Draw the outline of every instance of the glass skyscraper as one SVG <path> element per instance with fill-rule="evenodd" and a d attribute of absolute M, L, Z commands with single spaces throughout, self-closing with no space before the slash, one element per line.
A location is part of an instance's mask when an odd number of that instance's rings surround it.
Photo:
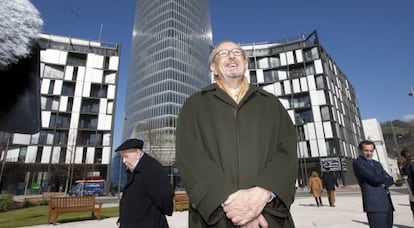
<path fill-rule="evenodd" d="M 201 0 L 137 0 L 136 11 L 132 40 L 132 46 L 128 81 L 123 133 L 123 140 L 132 137 L 138 137 L 145 141 L 144 150 L 156 158 L 167 167 L 175 163 L 175 134 L 176 120 L 180 109 L 186 98 L 211 82 L 208 63 L 208 56 L 212 47 L 212 40 L 209 1 Z"/>

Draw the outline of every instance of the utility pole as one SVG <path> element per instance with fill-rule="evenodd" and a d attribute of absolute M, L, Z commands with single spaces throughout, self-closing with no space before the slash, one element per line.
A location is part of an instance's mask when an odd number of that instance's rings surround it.
<path fill-rule="evenodd" d="M 393 135 L 393 138 L 397 152 L 398 159 L 400 160 L 400 155 L 399 153 L 400 151 L 396 135 L 395 130 L 393 125 L 393 121 L 389 122 L 391 123 L 391 127 Z"/>

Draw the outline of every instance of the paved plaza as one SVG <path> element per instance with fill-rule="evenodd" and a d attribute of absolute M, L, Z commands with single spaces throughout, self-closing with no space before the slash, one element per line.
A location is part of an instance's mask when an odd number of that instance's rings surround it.
<path fill-rule="evenodd" d="M 369 228 L 366 215 L 362 210 L 362 201 L 359 189 L 350 190 L 344 191 L 338 188 L 336 207 L 323 206 L 318 208 L 313 198 L 306 190 L 299 192 L 291 209 L 292 214 L 297 228 L 311 228 L 315 227 L 326 228 Z M 400 189 L 391 191 L 393 202 L 396 210 L 394 214 L 394 228 L 407 228 L 414 227 L 413 215 L 410 209 L 407 192 Z M 100 220 L 90 220 L 86 221 L 57 224 L 56 228 L 93 228 L 97 227 L 102 228 L 112 228 L 117 227 L 115 223 L 118 218 L 107 218 Z M 167 217 L 170 228 L 187 228 L 188 211 L 182 212 L 174 212 L 171 217 Z M 31 226 L 35 228 L 48 228 L 55 227 L 54 225 L 41 225 L 37 226 Z M 325 206 L 328 202 L 325 191 L 322 200 Z M 110 207 L 115 205 L 106 205 Z"/>

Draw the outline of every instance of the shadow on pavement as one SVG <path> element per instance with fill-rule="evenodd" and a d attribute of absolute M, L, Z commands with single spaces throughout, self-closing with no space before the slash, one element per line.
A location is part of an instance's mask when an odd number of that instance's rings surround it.
<path fill-rule="evenodd" d="M 298 206 L 309 207 L 317 207 L 317 205 L 315 204 L 298 204 Z M 320 207 L 327 207 L 327 205 L 323 205 Z"/>
<path fill-rule="evenodd" d="M 412 226 L 402 225 L 397 224 L 393 224 L 393 227 L 396 228 L 412 228 Z M 352 220 L 354 222 L 366 225 L 370 226 L 369 225 L 369 223 L 364 221 Z"/>

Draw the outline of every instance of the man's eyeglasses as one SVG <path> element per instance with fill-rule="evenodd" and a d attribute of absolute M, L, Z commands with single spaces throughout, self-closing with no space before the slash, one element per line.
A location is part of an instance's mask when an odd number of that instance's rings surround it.
<path fill-rule="evenodd" d="M 227 57 L 230 53 L 230 52 L 235 56 L 241 56 L 243 53 L 242 49 L 238 48 L 235 48 L 230 50 L 226 49 L 223 49 L 217 52 L 216 55 L 217 56 L 221 57 L 219 58 Z"/>

